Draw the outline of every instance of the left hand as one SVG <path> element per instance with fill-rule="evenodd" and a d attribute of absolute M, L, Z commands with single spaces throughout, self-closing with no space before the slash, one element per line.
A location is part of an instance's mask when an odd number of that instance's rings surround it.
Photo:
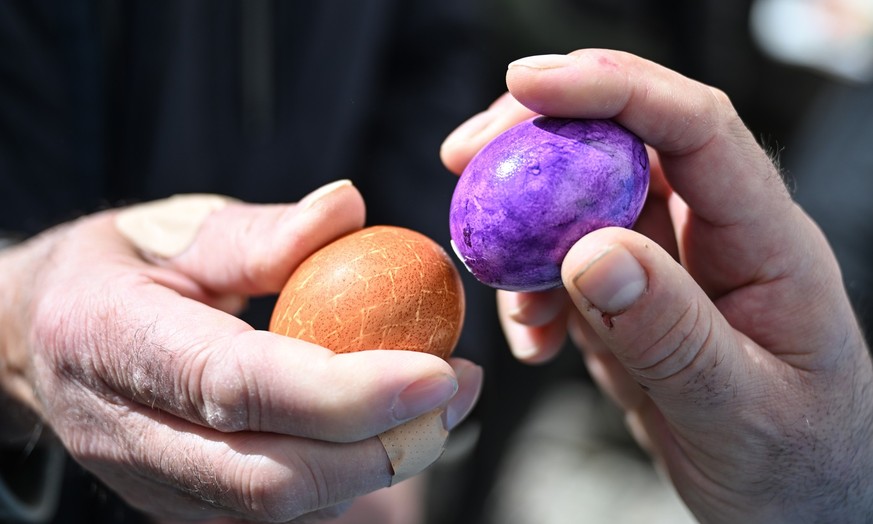
<path fill-rule="evenodd" d="M 232 314 L 240 311 L 249 296 L 277 293 L 295 267 L 314 251 L 341 236 L 362 228 L 365 214 L 363 198 L 348 184 L 317 191 L 296 204 L 257 205 L 234 202 L 208 215 L 185 250 L 168 258 L 145 257 L 117 227 L 116 211 L 99 212 L 48 231 L 0 254 L 0 386 L 15 403 L 28 407 L 53 429 L 70 455 L 133 506 L 155 517 L 187 519 L 219 517 L 279 521 L 333 517 L 354 498 L 390 485 L 394 471 L 378 435 L 435 408 L 446 408 L 445 424 L 449 430 L 469 411 L 477 394 L 482 373 L 471 362 L 455 358 L 448 362 L 432 355 L 410 351 L 365 351 L 338 355 L 324 347 L 253 328 Z"/>

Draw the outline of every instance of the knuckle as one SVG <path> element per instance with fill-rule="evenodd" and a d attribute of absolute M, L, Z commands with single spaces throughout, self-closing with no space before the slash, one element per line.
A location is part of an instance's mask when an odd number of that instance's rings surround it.
<path fill-rule="evenodd" d="M 59 293 L 51 290 L 33 308 L 27 338 L 38 358 L 33 360 L 34 370 L 38 377 L 41 400 L 47 407 L 56 404 L 63 404 L 68 400 L 64 388 L 74 387 L 109 396 L 114 395 L 111 386 L 116 373 L 117 359 L 101 350 L 116 343 L 113 333 L 103 329 L 81 329 L 103 318 L 110 318 L 118 306 L 106 297 L 96 300 L 90 300 L 77 296 L 75 292 Z"/>
<path fill-rule="evenodd" d="M 334 505 L 338 502 L 330 500 L 330 490 L 320 471 L 305 460 L 296 456 L 288 463 L 280 465 L 265 456 L 245 469 L 242 475 L 245 481 L 241 482 L 240 506 L 248 517 L 267 522 L 288 522 L 314 511 Z"/>
<path fill-rule="evenodd" d="M 176 491 L 182 497 L 220 511 L 234 511 L 235 504 L 232 480 L 226 475 L 228 464 L 208 452 L 192 442 L 180 442 L 176 441 L 171 444 L 166 443 L 163 447 L 146 453 L 145 475 L 155 477 L 161 483 Z"/>
<path fill-rule="evenodd" d="M 729 96 L 726 92 L 721 89 L 712 86 L 708 86 L 709 91 L 713 99 L 715 107 L 726 108 L 732 108 L 733 104 Z"/>
<path fill-rule="evenodd" d="M 205 362 L 200 366 L 198 376 L 188 381 L 191 389 L 191 396 L 204 423 L 210 427 L 223 432 L 230 432 L 246 430 L 258 430 L 260 426 L 256 421 L 258 417 L 258 396 L 255 384 L 246 371 L 246 367 L 235 356 L 222 352 L 209 352 L 205 358 Z"/>
<path fill-rule="evenodd" d="M 655 324 L 664 326 L 661 331 L 648 332 L 644 335 L 653 342 L 641 346 L 633 357 L 633 369 L 651 380 L 661 380 L 669 378 L 684 369 L 700 350 L 703 333 L 699 326 L 700 322 L 700 309 L 696 302 L 692 301 L 673 318 L 663 319 Z"/>
<path fill-rule="evenodd" d="M 680 385 L 678 390 L 680 395 L 707 403 L 712 403 L 725 391 L 729 389 L 729 384 L 725 381 L 720 383 L 716 369 L 723 359 L 715 345 L 715 335 L 716 324 L 709 309 L 702 306 L 698 300 L 692 300 L 685 309 L 664 323 L 665 327 L 660 334 L 654 332 L 653 343 L 644 345 L 634 360 L 633 371 L 642 379 L 651 384 L 667 381 L 678 381 Z"/>

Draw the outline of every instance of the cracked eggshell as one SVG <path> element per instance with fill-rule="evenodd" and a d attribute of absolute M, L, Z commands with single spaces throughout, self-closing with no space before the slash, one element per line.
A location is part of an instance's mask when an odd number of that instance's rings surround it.
<path fill-rule="evenodd" d="M 295 270 L 281 292 L 274 308 L 269 328 L 272 332 L 315 343 L 339 353 L 373 349 L 413 350 L 430 353 L 445 359 L 452 353 L 459 338 L 464 317 L 465 301 L 460 276 L 452 260 L 438 244 L 421 233 L 395 226 L 373 226 L 345 236 L 314 253 Z"/>
<path fill-rule="evenodd" d="M 450 230 L 453 248 L 470 272 L 480 281 L 492 287 L 514 291 L 539 291 L 561 286 L 560 266 L 569 249 L 584 235 L 596 229 L 610 226 L 631 227 L 640 214 L 649 186 L 649 159 L 644 143 L 634 134 L 613 121 L 537 117 L 512 127 L 487 144 L 471 161 L 459 178 L 450 206 Z"/>

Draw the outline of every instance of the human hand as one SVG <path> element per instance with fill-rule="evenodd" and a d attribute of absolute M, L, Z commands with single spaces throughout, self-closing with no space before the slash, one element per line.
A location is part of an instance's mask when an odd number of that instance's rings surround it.
<path fill-rule="evenodd" d="M 350 183 L 326 186 L 293 205 L 254 205 L 232 202 L 208 215 L 188 248 L 174 257 L 144 257 L 116 227 L 116 211 L 95 214 L 52 230 L 0 254 L 2 343 L 2 388 L 41 417 L 53 429 L 72 456 L 133 505 L 157 517 L 182 518 L 228 517 L 272 521 L 333 516 L 353 498 L 392 483 L 392 467 L 377 434 L 435 408 L 446 407 L 445 424 L 449 429 L 468 413 L 478 392 L 481 370 L 466 360 L 454 359 L 449 363 L 427 354 L 404 351 L 369 351 L 339 355 L 318 346 L 253 328 L 234 316 L 251 296 L 278 292 L 293 269 L 314 250 L 364 224 L 364 201 Z"/>
<path fill-rule="evenodd" d="M 584 50 L 569 54 L 526 58 L 511 65 L 507 74 L 508 95 L 455 131 L 442 146 L 443 163 L 458 173 L 478 149 L 499 132 L 531 115 L 614 119 L 649 143 L 654 176 L 647 205 L 634 231 L 608 227 L 585 236 L 570 251 L 562 265 L 563 289 L 542 293 L 497 293 L 500 317 L 513 352 L 524 361 L 541 362 L 553 356 L 569 333 L 581 349 L 591 375 L 626 413 L 628 424 L 638 441 L 653 454 L 697 518 L 705 522 L 862 522 L 873 513 L 873 483 L 868 479 L 873 463 L 873 369 L 867 347 L 847 299 L 836 260 L 819 229 L 792 200 L 776 166 L 756 142 L 723 93 L 642 59 L 619 52 Z"/>

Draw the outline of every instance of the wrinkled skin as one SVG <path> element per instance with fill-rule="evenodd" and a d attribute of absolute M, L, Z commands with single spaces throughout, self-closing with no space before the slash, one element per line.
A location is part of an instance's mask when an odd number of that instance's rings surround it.
<path fill-rule="evenodd" d="M 563 289 L 540 293 L 498 292 L 499 315 L 514 354 L 524 362 L 542 362 L 552 357 L 570 332 L 596 382 L 624 411 L 633 434 L 663 468 L 694 515 L 703 522 L 869 522 L 873 502 L 873 371 L 868 349 L 847 298 L 835 258 L 820 230 L 792 200 L 775 166 L 739 118 L 725 94 L 630 54 L 600 50 L 581 50 L 571 54 L 533 57 L 511 64 L 506 75 L 509 93 L 457 129 L 443 144 L 442 159 L 457 174 L 479 148 L 506 128 L 535 114 L 579 118 L 613 118 L 648 143 L 653 166 L 651 191 L 635 231 L 606 227 L 577 241 L 562 264 Z"/>
<path fill-rule="evenodd" d="M 328 193 L 314 193 L 295 205 L 232 204 L 208 216 L 190 248 L 172 259 L 146 259 L 115 229 L 113 211 L 96 214 L 64 225 L 0 253 L 0 319 L 3 336 L 0 359 L 6 415 L 8 407 L 25 406 L 55 432 L 68 453 L 134 506 L 153 516 L 178 519 L 241 519 L 278 522 L 307 521 L 336 516 L 355 498 L 390 485 L 392 468 L 376 435 L 432 408 L 446 406 L 445 423 L 452 428 L 469 411 L 478 393 L 482 373 L 476 365 L 458 358 L 448 362 L 431 355 L 406 351 L 367 351 L 339 356 L 322 347 L 253 328 L 236 317 L 249 296 L 277 293 L 295 267 L 308 255 L 338 237 L 363 227 L 364 203 L 356 188 L 348 184 Z M 19 435 L 4 431 L 4 442 L 21 441 L 32 429 L 33 418 L 6 416 L 7 429 L 18 423 Z M 403 483 L 387 491 L 405 499 L 412 498 Z M 379 494 L 375 503 L 390 506 L 392 496 Z"/>

